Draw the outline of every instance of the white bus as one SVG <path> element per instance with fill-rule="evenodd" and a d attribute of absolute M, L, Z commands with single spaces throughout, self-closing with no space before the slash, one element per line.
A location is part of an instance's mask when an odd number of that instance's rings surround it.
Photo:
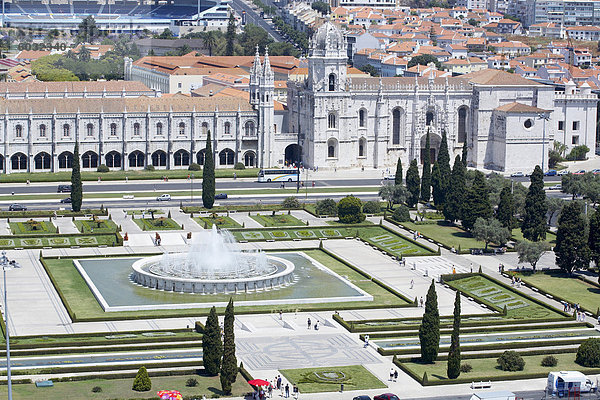
<path fill-rule="evenodd" d="M 299 178 L 299 173 L 298 169 L 290 168 L 282 168 L 280 169 L 276 168 L 271 169 L 260 169 L 258 176 L 258 182 L 297 182 Z"/>

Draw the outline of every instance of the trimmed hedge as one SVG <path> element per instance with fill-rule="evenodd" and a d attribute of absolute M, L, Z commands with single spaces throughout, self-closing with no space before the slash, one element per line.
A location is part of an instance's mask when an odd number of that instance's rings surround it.
<path fill-rule="evenodd" d="M 88 209 L 86 210 L 82 210 L 78 212 L 74 212 L 69 210 L 41 210 L 19 211 L 0 211 L 0 218 L 28 218 L 49 217 L 53 217 L 55 212 L 58 216 L 75 217 L 79 217 L 92 214 L 99 216 L 108 216 L 108 209 L 99 210 L 101 209 Z"/>

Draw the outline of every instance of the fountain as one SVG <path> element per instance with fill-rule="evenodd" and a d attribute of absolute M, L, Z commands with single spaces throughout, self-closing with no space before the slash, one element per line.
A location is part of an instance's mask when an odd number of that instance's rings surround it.
<path fill-rule="evenodd" d="M 210 231 L 195 236 L 188 253 L 165 254 L 142 259 L 137 261 L 132 265 L 133 271 L 132 280 L 140 285 L 151 288 L 168 291 L 207 294 L 244 292 L 260 290 L 267 290 L 291 284 L 293 280 L 294 264 L 281 258 L 270 256 L 260 251 L 244 252 L 238 249 L 234 238 L 228 231 L 217 231 L 215 224 Z"/>

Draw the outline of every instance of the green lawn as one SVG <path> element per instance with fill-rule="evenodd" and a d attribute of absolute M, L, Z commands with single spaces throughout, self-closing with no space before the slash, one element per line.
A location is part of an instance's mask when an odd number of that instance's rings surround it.
<path fill-rule="evenodd" d="M 336 392 L 340 390 L 340 384 L 344 383 L 344 390 L 362 390 L 386 388 L 387 386 L 360 364 L 356 366 L 328 367 L 280 370 L 283 376 L 291 383 L 297 385 L 300 393 Z"/>
<path fill-rule="evenodd" d="M 99 400 L 116 399 L 158 399 L 156 392 L 164 389 L 180 391 L 185 397 L 194 396 L 211 398 L 215 395 L 224 396 L 220 389 L 220 381 L 218 376 L 214 377 L 195 375 L 181 375 L 183 376 L 151 377 L 152 389 L 147 392 L 136 392 L 131 389 L 133 378 L 125 379 L 111 379 L 107 380 L 97 379 L 72 382 L 56 382 L 52 388 L 38 388 L 33 384 L 21 384 L 13 385 L 13 399 L 18 400 L 29 400 L 39 398 L 46 400 L 62 400 L 66 399 L 79 400 L 95 399 Z M 238 375 L 237 379 L 232 388 L 232 396 L 240 396 L 253 390 L 246 382 L 242 376 Z M 198 386 L 188 388 L 185 384 L 188 378 L 195 378 L 198 382 Z M 0 398 L 7 398 L 7 385 L 0 385 Z M 92 388 L 98 386 L 102 388 L 101 393 L 93 393 Z"/>
<path fill-rule="evenodd" d="M 227 229 L 236 228 L 240 228 L 243 226 L 230 217 L 226 216 L 219 215 L 214 218 L 212 217 L 197 217 L 193 218 L 199 225 L 206 229 L 210 229 L 214 224 L 219 228 Z"/>
<path fill-rule="evenodd" d="M 541 271 L 534 274 L 530 273 L 518 273 L 524 282 L 551 294 L 562 298 L 573 304 L 577 303 L 594 314 L 600 305 L 600 288 L 576 278 L 577 277 L 570 277 L 561 271 L 556 270 L 550 271 Z"/>
<path fill-rule="evenodd" d="M 26 234 L 26 235 L 35 234 L 51 234 L 56 233 L 56 228 L 52 222 L 46 221 L 34 220 L 30 220 L 25 222 L 10 222 L 10 227 L 13 234 L 17 235 L 21 235 Z"/>
<path fill-rule="evenodd" d="M 329 225 L 337 226 L 335 225 L 348 225 L 338 220 L 329 220 L 325 222 Z M 374 223 L 366 219 L 359 224 L 372 224 Z"/>
<path fill-rule="evenodd" d="M 99 233 L 110 233 L 118 231 L 118 226 L 111 220 L 104 219 L 100 219 L 96 221 L 86 220 L 75 220 L 74 224 L 75 224 L 78 230 L 83 233 L 92 233 L 90 232 Z"/>
<path fill-rule="evenodd" d="M 67 346 L 79 346 L 83 347 L 88 346 L 125 344 L 148 343 L 154 343 L 164 341 L 165 336 L 160 335 L 156 336 L 148 335 L 150 333 L 164 334 L 166 331 L 143 332 L 145 335 L 138 331 L 133 332 L 119 332 L 115 334 L 108 333 L 86 334 L 36 336 L 20 337 L 10 337 L 10 341 L 11 349 L 33 345 L 37 345 L 41 348 L 48 347 Z M 195 331 L 173 330 L 168 337 L 177 340 L 181 338 L 188 338 L 191 340 L 201 340 L 201 335 Z M 126 335 L 120 339 L 119 335 Z"/>
<path fill-rule="evenodd" d="M 517 241 L 521 241 L 525 239 L 524 238 L 521 229 L 513 229 L 512 234 L 512 238 Z M 553 247 L 556 243 L 556 236 L 554 233 L 550 232 L 546 232 L 546 241 L 550 243 Z"/>
<path fill-rule="evenodd" d="M 17 247 L 30 248 L 53 247 L 69 247 L 73 246 L 90 247 L 94 247 L 100 245 L 112 246 L 116 244 L 117 239 L 115 235 L 96 235 L 86 235 L 68 236 L 64 235 L 48 236 L 39 236 L 29 235 L 25 237 L 20 237 L 16 236 L 0 238 L 0 248 L 8 248 L 8 249 Z"/>
<path fill-rule="evenodd" d="M 146 209 L 142 210 L 127 210 L 127 215 L 143 215 L 141 214 L 147 215 L 151 215 L 150 210 L 153 210 L 155 215 L 161 215 L 165 213 L 164 210 L 156 209 Z"/>
<path fill-rule="evenodd" d="M 134 221 L 141 229 L 145 231 L 162 230 L 180 230 L 183 228 L 170 218 L 162 217 L 151 219 L 148 215 L 145 219 L 137 218 Z"/>
<path fill-rule="evenodd" d="M 398 257 L 416 255 L 433 254 L 434 251 L 418 245 L 393 232 L 383 230 L 380 226 L 372 226 L 359 229 L 359 237 L 369 243 L 383 249 L 389 253 Z"/>
<path fill-rule="evenodd" d="M 461 364 L 470 364 L 472 368 L 471 372 L 460 374 L 459 379 L 467 379 L 470 381 L 477 381 L 486 380 L 492 378 L 499 380 L 508 379 L 519 379 L 519 376 L 525 374 L 537 374 L 541 377 L 546 377 L 549 372 L 554 371 L 564 371 L 573 370 L 578 371 L 583 368 L 575 362 L 575 353 L 566 353 L 562 354 L 552 354 L 557 358 L 558 362 L 557 366 L 553 367 L 541 367 L 541 360 L 546 355 L 523 356 L 525 363 L 525 367 L 523 371 L 502 371 L 498 366 L 497 361 L 497 357 L 477 359 L 463 359 Z M 448 385 L 453 383 L 447 377 L 447 361 L 437 361 L 433 364 L 424 364 L 414 361 L 410 361 L 401 363 L 409 369 L 414 372 L 416 376 L 422 377 L 426 371 L 429 382 L 440 381 L 447 381 Z"/>
<path fill-rule="evenodd" d="M 506 306 L 507 310 L 507 317 L 517 319 L 548 318 L 556 318 L 562 315 L 549 307 L 538 304 L 523 296 L 481 275 L 474 275 L 472 276 L 444 282 L 453 288 L 462 292 L 467 296 L 477 298 L 486 304 L 494 306 L 501 310 Z"/>
<path fill-rule="evenodd" d="M 291 215 L 286 214 L 266 215 L 258 214 L 260 215 L 253 215 L 250 217 L 265 227 L 293 226 L 301 226 L 305 225 L 305 223 Z"/>

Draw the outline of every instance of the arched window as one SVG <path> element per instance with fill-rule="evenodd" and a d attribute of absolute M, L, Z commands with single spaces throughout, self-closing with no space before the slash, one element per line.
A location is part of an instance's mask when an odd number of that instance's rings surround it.
<path fill-rule="evenodd" d="M 131 153 L 130 153 L 128 157 L 129 161 L 129 167 L 134 168 L 140 167 L 144 167 L 144 154 L 140 151 L 135 151 Z"/>
<path fill-rule="evenodd" d="M 229 122 L 225 122 L 224 125 L 224 134 L 228 135 L 231 134 L 231 124 Z"/>
<path fill-rule="evenodd" d="M 460 107 L 458 110 L 458 142 L 462 143 L 466 141 L 467 132 L 466 129 L 467 111 L 467 107 Z"/>
<path fill-rule="evenodd" d="M 367 114 L 366 110 L 362 109 L 360 110 L 359 111 L 359 127 L 364 128 L 366 127 L 367 119 Z"/>
<path fill-rule="evenodd" d="M 151 157 L 152 159 L 152 165 L 155 167 L 165 167 L 166 165 L 166 159 L 167 157 L 165 152 L 161 150 L 158 150 L 153 153 Z"/>
<path fill-rule="evenodd" d="M 158 122 L 156 125 L 156 135 L 158 136 L 162 136 L 163 134 L 163 127 L 162 123 Z"/>
<path fill-rule="evenodd" d="M 116 136 L 117 134 L 117 124 L 115 123 L 111 123 L 110 126 L 110 136 Z"/>
<path fill-rule="evenodd" d="M 185 124 L 184 122 L 180 122 L 178 126 L 179 130 L 179 135 L 185 135 Z"/>
<path fill-rule="evenodd" d="M 94 132 L 94 125 L 92 123 L 88 123 L 87 126 L 87 135 L 89 136 L 93 136 Z"/>
<path fill-rule="evenodd" d="M 37 154 L 34 158 L 34 163 L 36 171 L 37 170 L 45 170 L 50 169 L 51 160 L 51 156 L 47 153 L 43 152 Z"/>
<path fill-rule="evenodd" d="M 23 131 L 22 124 L 21 126 L 20 124 L 15 126 L 15 137 L 20 138 L 22 137 Z"/>
<path fill-rule="evenodd" d="M 329 139 L 327 143 L 327 157 L 330 158 L 337 158 L 337 140 L 332 138 L 333 139 Z"/>
<path fill-rule="evenodd" d="M 197 164 L 201 165 L 203 166 L 205 162 L 205 149 L 198 151 L 196 155 Z"/>
<path fill-rule="evenodd" d="M 359 152 L 358 156 L 361 157 L 365 157 L 366 151 L 366 142 L 365 138 L 361 138 L 359 141 Z"/>
<path fill-rule="evenodd" d="M 255 165 L 255 160 L 256 156 L 254 152 L 250 151 L 249 151 L 244 154 L 244 163 L 245 167 L 254 167 Z"/>
<path fill-rule="evenodd" d="M 254 122 L 252 121 L 247 121 L 245 124 L 245 136 L 254 136 L 255 134 L 255 129 Z"/>
<path fill-rule="evenodd" d="M 73 154 L 70 152 L 62 152 L 58 157 L 59 168 L 62 169 L 72 168 Z"/>
<path fill-rule="evenodd" d="M 107 153 L 105 157 L 105 163 L 107 167 L 112 168 L 121 168 L 121 154 L 115 151 L 110 151 L 112 152 Z"/>
<path fill-rule="evenodd" d="M 82 168 L 97 168 L 98 166 L 98 156 L 95 152 L 91 151 L 86 151 L 82 156 Z"/>
<path fill-rule="evenodd" d="M 41 124 L 39 127 L 39 136 L 42 137 L 46 137 L 46 126 L 45 124 Z"/>
<path fill-rule="evenodd" d="M 332 73 L 329 76 L 329 91 L 335 91 L 336 83 L 336 75 Z"/>
<path fill-rule="evenodd" d="M 134 136 L 140 136 L 140 124 L 136 122 L 133 126 L 133 132 Z"/>
<path fill-rule="evenodd" d="M 65 137 L 69 137 L 70 135 L 70 125 L 66 124 L 64 124 L 63 127 L 63 136 Z"/>
<path fill-rule="evenodd" d="M 427 111 L 426 116 L 426 126 L 431 126 L 434 121 L 434 115 L 433 111 Z"/>
<path fill-rule="evenodd" d="M 25 154 L 21 153 L 15 153 L 11 158 L 11 166 L 12 170 L 27 170 L 27 166 L 28 162 L 27 157 Z"/>
<path fill-rule="evenodd" d="M 219 159 L 220 165 L 232 165 L 234 164 L 234 160 L 235 154 L 232 149 L 226 148 L 219 153 Z"/>
<path fill-rule="evenodd" d="M 177 166 L 188 166 L 190 162 L 189 157 L 189 152 L 188 152 L 184 150 L 178 150 L 174 155 L 174 165 Z"/>
<path fill-rule="evenodd" d="M 336 129 L 336 117 L 335 113 L 330 113 L 328 116 L 328 129 Z"/>
<path fill-rule="evenodd" d="M 392 113 L 392 142 L 393 145 L 398 145 L 402 143 L 403 135 L 402 136 L 403 128 L 403 123 L 404 113 L 403 109 L 399 108 L 395 108 Z"/>
<path fill-rule="evenodd" d="M 208 132 L 208 124 L 207 122 L 203 122 L 201 126 L 201 134 L 204 136 L 206 136 Z"/>

